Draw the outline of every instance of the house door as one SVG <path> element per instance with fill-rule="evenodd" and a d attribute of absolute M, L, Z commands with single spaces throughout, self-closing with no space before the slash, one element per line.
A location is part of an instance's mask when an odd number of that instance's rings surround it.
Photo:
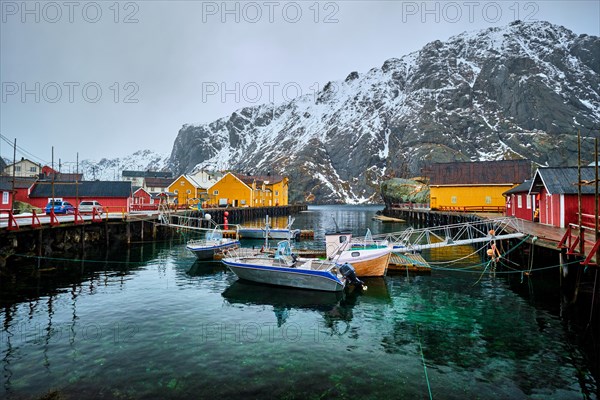
<path fill-rule="evenodd" d="M 233 201 L 233 207 L 238 207 L 238 200 L 236 199 L 234 200 Z"/>

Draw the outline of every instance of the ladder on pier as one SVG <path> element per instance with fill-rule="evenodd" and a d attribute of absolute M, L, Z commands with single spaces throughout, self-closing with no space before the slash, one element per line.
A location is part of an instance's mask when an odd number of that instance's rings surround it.
<path fill-rule="evenodd" d="M 439 248 L 451 246 L 466 245 L 515 238 L 520 238 L 525 236 L 523 226 L 521 221 L 515 218 L 509 217 L 498 218 L 453 224 L 428 228 L 414 229 L 412 228 L 399 232 L 377 235 L 377 238 L 387 240 L 393 247 L 395 253 L 404 253 L 417 252 L 426 249 Z"/>

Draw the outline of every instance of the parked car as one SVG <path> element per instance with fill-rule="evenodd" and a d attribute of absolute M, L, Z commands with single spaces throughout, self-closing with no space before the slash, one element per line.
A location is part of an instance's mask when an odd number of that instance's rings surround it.
<path fill-rule="evenodd" d="M 102 214 L 103 212 L 103 208 L 101 204 L 98 201 L 94 200 L 84 200 L 86 201 L 81 201 L 79 205 L 79 212 L 82 213 L 91 213 L 96 209 L 98 213 Z"/>
<path fill-rule="evenodd" d="M 75 209 L 73 205 L 66 201 L 59 200 L 55 200 L 49 202 L 45 207 L 45 212 L 48 216 L 53 208 L 55 214 L 69 214 L 74 213 Z"/>

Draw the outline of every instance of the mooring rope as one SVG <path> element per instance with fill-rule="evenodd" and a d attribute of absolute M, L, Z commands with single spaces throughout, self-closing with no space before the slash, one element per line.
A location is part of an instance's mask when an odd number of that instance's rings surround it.
<path fill-rule="evenodd" d="M 433 400 L 432 393 L 429 378 L 428 379 L 428 374 L 425 360 L 421 341 L 420 333 L 419 331 L 420 325 L 417 325 L 417 335 L 418 337 L 421 356 L 422 361 L 424 370 L 424 373 L 427 385 L 430 400 Z"/>
<path fill-rule="evenodd" d="M 429 262 L 430 266 L 431 264 L 438 265 L 445 265 L 459 262 L 472 256 L 478 253 L 482 250 L 487 246 L 487 243 L 475 251 L 463 257 L 453 260 L 447 261 L 433 262 Z"/>

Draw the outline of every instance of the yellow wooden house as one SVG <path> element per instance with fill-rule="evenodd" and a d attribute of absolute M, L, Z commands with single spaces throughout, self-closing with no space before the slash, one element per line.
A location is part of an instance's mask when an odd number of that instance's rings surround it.
<path fill-rule="evenodd" d="M 208 189 L 207 202 L 209 206 L 220 206 L 229 205 L 235 207 L 258 207 L 282 205 L 288 205 L 288 193 L 289 181 L 287 177 L 277 176 L 253 176 L 229 172 Z"/>
<path fill-rule="evenodd" d="M 492 211 L 503 212 L 505 205 L 505 199 L 503 193 L 531 177 L 531 162 L 527 160 L 505 160 L 501 161 L 467 162 L 439 163 L 430 165 L 423 172 L 430 177 L 430 209 L 468 211 Z"/>
<path fill-rule="evenodd" d="M 175 193 L 175 198 L 178 204 L 183 205 L 183 204 L 194 205 L 198 203 L 202 199 L 207 199 L 207 188 L 203 185 L 197 182 L 198 181 L 189 175 L 181 175 L 169 185 L 168 192 Z"/>

